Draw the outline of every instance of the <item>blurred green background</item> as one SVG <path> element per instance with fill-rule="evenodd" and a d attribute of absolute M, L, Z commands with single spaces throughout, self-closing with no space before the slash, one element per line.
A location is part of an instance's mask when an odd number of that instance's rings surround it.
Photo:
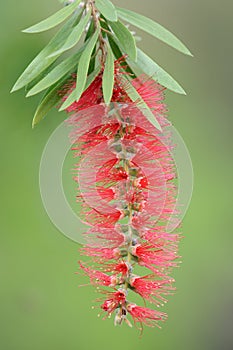
<path fill-rule="evenodd" d="M 41 202 L 38 181 L 38 171 L 41 154 L 48 138 L 57 125 L 64 119 L 65 115 L 54 111 L 35 129 L 31 130 L 31 121 L 38 97 L 25 100 L 23 90 L 10 96 L 9 92 L 15 80 L 28 63 L 50 38 L 51 33 L 29 36 L 19 31 L 38 21 L 59 8 L 58 0 L 45 1 L 13 0 L 8 2 L 1 0 L 0 6 L 1 46 L 0 56 L 1 70 L 1 126 L 0 130 L 1 170 L 0 315 L 0 349 L 5 350 L 32 350 L 117 349 L 138 350 L 142 348 L 149 350 L 156 349 L 168 350 L 172 349 L 233 350 L 233 246 L 232 223 L 232 183 L 233 165 L 232 160 L 233 60 L 233 24 L 232 20 L 233 2 L 228 0 L 146 0 L 142 1 L 136 0 L 114 0 L 115 4 L 136 10 L 153 18 L 171 30 L 186 43 L 194 54 L 194 59 L 185 56 L 144 34 L 142 46 L 161 65 L 175 76 L 187 90 L 187 97 L 166 92 L 170 118 L 183 137 L 191 154 L 195 175 L 195 184 L 192 202 L 183 224 L 184 239 L 181 244 L 182 266 L 174 272 L 177 291 L 164 309 L 169 315 L 169 319 L 162 329 L 145 329 L 143 339 L 138 339 L 137 330 L 125 327 L 114 328 L 111 320 L 103 321 L 97 318 L 98 311 L 90 309 L 96 296 L 92 287 L 78 288 L 86 280 L 76 275 L 78 255 L 78 244 L 71 241 L 58 232 L 48 218 Z"/>

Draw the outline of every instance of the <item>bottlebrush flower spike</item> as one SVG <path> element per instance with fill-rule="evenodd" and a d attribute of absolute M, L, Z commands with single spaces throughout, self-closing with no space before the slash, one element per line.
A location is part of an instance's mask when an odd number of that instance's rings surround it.
<path fill-rule="evenodd" d="M 84 221 L 92 227 L 84 235 L 86 239 L 86 246 L 81 249 L 81 253 L 92 258 L 95 268 L 90 268 L 81 262 L 80 267 L 90 279 L 92 284 L 114 289 L 100 307 L 110 316 L 115 312 L 115 325 L 124 323 L 132 325 L 128 317 L 132 317 L 134 323 L 143 323 L 150 326 L 158 326 L 158 321 L 166 320 L 166 314 L 135 305 L 131 300 L 133 292 L 139 294 L 143 299 L 158 306 L 163 305 L 167 301 L 166 296 L 174 292 L 174 279 L 170 277 L 171 269 L 177 266 L 176 260 L 178 256 L 177 249 L 179 234 L 170 234 L 166 232 L 166 223 L 173 215 L 176 193 L 176 189 L 172 182 L 176 177 L 176 172 L 171 153 L 173 146 L 169 140 L 169 135 L 159 133 L 157 129 L 149 123 L 140 109 L 125 94 L 125 103 L 121 104 L 114 103 L 109 107 L 101 103 L 73 114 L 67 121 L 74 126 L 71 135 L 75 155 L 79 160 L 75 169 L 75 179 L 78 191 L 77 201 L 82 204 L 81 215 Z M 138 77 L 133 83 L 136 87 L 140 87 L 140 93 L 149 99 L 154 113 L 165 128 L 168 123 L 164 114 L 166 110 L 163 100 L 162 90 L 157 84 L 142 77 L 141 82 Z M 150 273 L 144 276 L 136 275 L 134 271 L 137 265 L 148 269 Z"/>
<path fill-rule="evenodd" d="M 125 21 L 148 32 L 184 54 L 192 55 L 183 43 L 166 29 L 149 19 L 131 11 L 116 7 L 109 1 L 75 0 L 63 1 L 65 7 L 47 19 L 25 30 L 28 33 L 36 33 L 45 31 L 65 22 L 56 35 L 29 65 L 16 82 L 12 92 L 26 86 L 27 97 L 47 89 L 36 111 L 33 121 L 33 127 L 41 121 L 51 108 L 58 106 L 69 114 L 68 123 L 74 128 L 70 136 L 77 161 L 74 171 L 74 177 L 77 187 L 77 201 L 80 208 L 80 218 L 90 227 L 85 234 L 86 244 L 81 250 L 82 254 L 91 257 L 91 268 L 87 263 L 79 262 L 80 270 L 89 277 L 91 282 L 106 298 L 100 307 L 109 317 L 115 312 L 115 325 L 127 324 L 133 326 L 127 317 L 132 318 L 134 324 L 156 326 L 167 317 L 165 313 L 136 305 L 131 299 L 134 292 L 156 306 L 166 301 L 165 296 L 174 291 L 173 280 L 170 276 L 173 267 L 177 267 L 179 233 L 172 234 L 165 231 L 171 221 L 178 223 L 176 217 L 178 209 L 176 207 L 177 189 L 175 180 L 177 176 L 175 164 L 171 153 L 174 148 L 168 130 L 170 124 L 166 117 L 167 108 L 164 102 L 164 90 L 167 88 L 178 93 L 185 94 L 184 90 L 177 82 L 142 51 L 137 49 L 134 35 L 121 20 Z M 56 61 L 63 53 L 77 46 L 76 51 L 69 57 Z M 147 269 L 148 273 L 141 275 L 142 267 Z M 152 74 L 157 80 L 149 78 L 146 74 Z M 76 45 L 83 37 L 83 43 Z"/>

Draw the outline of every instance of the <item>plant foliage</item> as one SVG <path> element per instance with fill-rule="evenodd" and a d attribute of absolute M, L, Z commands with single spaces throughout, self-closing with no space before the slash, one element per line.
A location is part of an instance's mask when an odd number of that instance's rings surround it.
<path fill-rule="evenodd" d="M 60 29 L 40 53 L 31 62 L 18 79 L 13 87 L 12 92 L 25 87 L 28 97 L 46 90 L 43 97 L 36 110 L 33 120 L 33 126 L 39 123 L 54 106 L 61 104 L 60 110 L 64 110 L 72 103 L 79 100 L 83 93 L 99 73 L 103 72 L 103 94 L 105 103 L 109 104 L 112 98 L 114 83 L 114 61 L 123 57 L 121 64 L 123 70 L 127 73 L 122 78 L 123 87 L 130 98 L 134 101 L 138 101 L 148 119 L 155 126 L 159 129 L 159 124 L 147 105 L 138 94 L 131 83 L 132 79 L 143 72 L 171 91 L 181 94 L 185 94 L 184 90 L 178 82 L 145 53 L 137 47 L 134 33 L 129 28 L 128 24 L 145 31 L 175 49 L 187 55 L 192 55 L 188 48 L 171 32 L 153 20 L 135 12 L 117 7 L 109 0 L 86 0 L 81 3 L 81 0 L 69 1 L 60 0 L 64 7 L 46 19 L 24 30 L 23 33 L 39 33 L 55 27 L 64 22 Z M 63 95 L 59 92 L 62 86 L 71 75 L 77 73 L 76 88 L 66 100 L 62 102 Z M 63 56 L 65 52 L 71 53 Z"/>

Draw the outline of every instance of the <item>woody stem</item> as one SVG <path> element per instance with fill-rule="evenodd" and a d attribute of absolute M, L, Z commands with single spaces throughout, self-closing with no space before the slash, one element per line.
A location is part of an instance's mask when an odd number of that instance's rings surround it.
<path fill-rule="evenodd" d="M 100 22 L 97 9 L 96 8 L 95 4 L 95 0 L 88 0 L 87 3 L 87 4 L 91 9 L 93 19 L 95 28 L 96 29 L 100 27 Z M 101 65 L 104 65 L 106 60 L 106 54 L 107 54 L 105 45 L 105 41 L 102 34 L 102 28 L 100 31 L 98 42 L 99 40 L 99 50 L 101 51 L 101 55 L 100 60 Z"/>
<path fill-rule="evenodd" d="M 133 211 L 129 203 L 128 210 L 128 214 L 129 218 L 128 225 L 128 231 L 129 237 L 128 248 L 127 261 L 130 265 L 131 261 L 131 255 L 129 249 L 129 248 L 132 244 L 132 231 L 131 224 Z M 129 177 L 129 170 L 130 166 L 129 161 L 125 159 L 124 162 L 124 168 L 126 172 L 128 175 Z M 128 191 L 130 186 L 130 179 L 128 179 L 126 186 L 126 191 Z M 128 287 L 128 283 L 129 282 L 125 281 L 124 287 L 127 292 Z"/>

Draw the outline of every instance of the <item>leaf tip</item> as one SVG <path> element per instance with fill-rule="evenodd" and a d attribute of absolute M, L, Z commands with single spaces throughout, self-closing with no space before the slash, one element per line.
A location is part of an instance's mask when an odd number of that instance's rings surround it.
<path fill-rule="evenodd" d="M 155 127 L 161 132 L 163 131 L 161 125 L 158 123 L 157 122 Z"/>
<path fill-rule="evenodd" d="M 15 84 L 10 91 L 10 93 L 12 93 L 16 91 L 18 89 L 15 88 Z"/>
<path fill-rule="evenodd" d="M 39 122 L 37 119 L 37 114 L 35 114 L 33 118 L 31 126 L 33 130 L 35 127 Z"/>
<path fill-rule="evenodd" d="M 10 92 L 11 93 L 12 93 L 22 88 L 22 85 L 20 85 L 19 80 L 19 78 L 15 83 Z"/>
<path fill-rule="evenodd" d="M 187 94 L 185 90 L 180 86 L 179 85 L 179 90 L 173 92 L 177 92 L 178 94 L 185 95 L 186 97 Z"/>
<path fill-rule="evenodd" d="M 28 34 L 33 33 L 35 32 L 33 31 L 29 28 L 25 28 L 27 29 L 24 29 L 20 32 Z"/>
<path fill-rule="evenodd" d="M 57 110 L 60 112 L 64 111 L 68 106 L 65 105 L 65 103 Z"/>
<path fill-rule="evenodd" d="M 33 96 L 34 94 L 32 90 L 33 90 L 33 89 L 29 91 L 28 92 L 25 97 L 27 98 Z"/>
<path fill-rule="evenodd" d="M 186 47 L 186 48 L 184 53 L 189 56 L 191 57 L 195 57 L 194 56 L 190 50 Z"/>

